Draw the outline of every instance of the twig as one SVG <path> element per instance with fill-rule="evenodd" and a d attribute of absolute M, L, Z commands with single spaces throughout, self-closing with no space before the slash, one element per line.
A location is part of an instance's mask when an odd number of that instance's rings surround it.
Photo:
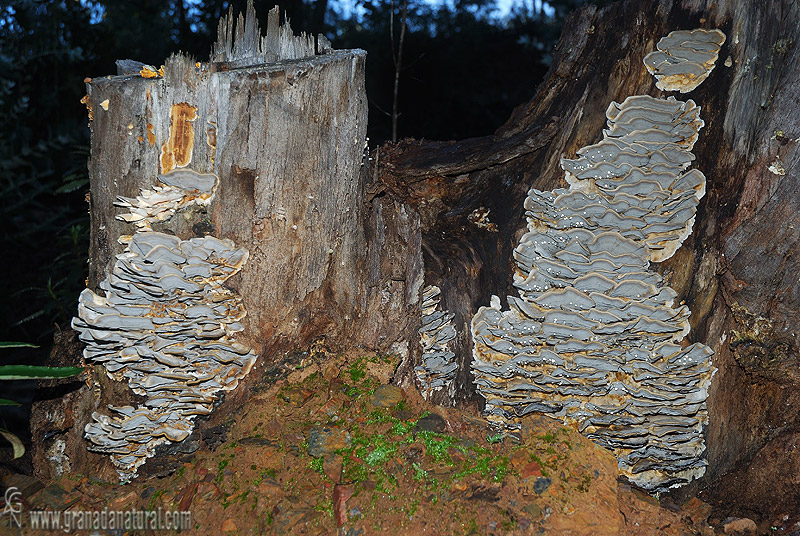
<path fill-rule="evenodd" d="M 392 43 L 392 50 L 395 69 L 395 73 L 393 95 L 392 120 L 392 142 L 397 142 L 397 125 L 400 114 L 398 110 L 399 80 L 402 67 L 402 53 L 407 24 L 407 14 L 408 0 L 403 0 L 401 19 L 401 27 L 399 41 L 395 53 L 394 38 L 394 3 L 393 1 L 390 20 L 390 35 Z"/>

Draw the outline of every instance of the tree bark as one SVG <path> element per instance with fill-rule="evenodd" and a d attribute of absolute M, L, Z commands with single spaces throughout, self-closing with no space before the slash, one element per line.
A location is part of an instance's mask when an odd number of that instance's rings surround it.
<path fill-rule="evenodd" d="M 258 353 L 258 363 L 247 384 L 257 386 L 264 369 L 322 335 L 335 347 L 354 345 L 386 351 L 408 330 L 408 310 L 419 304 L 421 258 L 419 233 L 415 215 L 389 199 L 366 200 L 368 167 L 363 167 L 367 113 L 364 79 L 365 51 L 331 51 L 325 40 L 294 36 L 288 26 L 279 27 L 277 7 L 270 15 L 266 36 L 262 39 L 251 2 L 246 17 L 223 19 L 210 63 L 201 63 L 180 54 L 167 60 L 161 76 L 154 72 L 95 79 L 87 84 L 92 133 L 90 288 L 103 295 L 97 286 L 109 276 L 127 246 L 118 240 L 137 229 L 120 218 L 119 195 L 132 200 L 158 184 L 154 179 L 182 169 L 217 175 L 218 185 L 209 206 L 189 205 L 163 221 L 153 221 L 150 229 L 186 240 L 207 235 L 232 241 L 235 247 L 249 250 L 249 257 L 239 273 L 227 280 L 225 287 L 239 296 L 246 313 L 236 340 Z M 43 441 L 35 454 L 38 475 L 45 477 L 69 470 L 110 476 L 105 457 L 84 453 L 88 444 L 81 437 L 93 411 L 106 412 L 106 405 L 141 404 L 124 383 L 110 380 L 102 366 L 95 366 L 89 382 L 96 388 L 78 394 L 80 413 L 60 420 L 59 431 L 72 427 L 65 437 L 55 438 L 46 412 L 65 412 L 62 401 L 43 401 L 34 411 L 34 439 Z M 195 451 L 202 429 L 191 438 L 158 451 L 173 471 L 173 458 Z M 247 398 L 247 385 L 226 396 L 228 406 L 240 404 Z M 201 428 L 213 428 L 226 420 L 227 409 L 217 410 Z M 145 465 L 144 470 L 165 470 L 157 463 Z M 53 462 L 52 449 L 64 451 Z"/>
<path fill-rule="evenodd" d="M 601 139 L 607 104 L 638 94 L 662 96 L 641 61 L 661 37 L 675 29 L 720 28 L 727 36 L 714 72 L 699 88 L 685 96 L 700 105 L 705 126 L 694 149 L 696 167 L 707 176 L 707 192 L 699 206 L 693 232 L 671 259 L 654 266 L 692 310 L 690 342 L 703 341 L 714 350 L 715 376 L 709 397 L 708 470 L 700 484 L 711 500 L 727 501 L 727 514 L 768 515 L 799 510 L 798 500 L 785 488 L 778 498 L 769 483 L 783 479 L 797 463 L 798 453 L 781 449 L 782 442 L 795 437 L 800 406 L 797 326 L 800 319 L 798 188 L 800 124 L 800 71 L 792 67 L 800 62 L 800 6 L 787 0 L 764 5 L 746 0 L 627 0 L 600 9 L 590 6 L 570 15 L 546 80 L 494 135 L 458 142 L 404 141 L 379 148 L 372 154 L 373 172 L 354 166 L 364 138 L 350 115 L 363 93 L 330 94 L 338 112 L 336 129 L 318 93 L 320 73 L 337 72 L 346 80 L 360 80 L 363 58 L 357 54 L 338 53 L 268 66 L 221 64 L 207 73 L 221 89 L 211 93 L 193 81 L 192 63 L 179 57 L 168 62 L 165 79 L 176 85 L 174 98 L 147 105 L 146 85 L 163 83 L 139 79 L 98 81 L 90 86 L 95 134 L 104 120 L 111 143 L 96 135 L 92 163 L 93 259 L 91 287 L 107 275 L 122 227 L 111 204 L 116 194 L 135 195 L 156 173 L 161 143 L 169 138 L 169 106 L 183 101 L 199 107 L 192 163 L 202 162 L 221 177 L 220 192 L 206 214 L 216 234 L 250 246 L 253 258 L 231 284 L 243 298 L 249 313 L 243 338 L 257 349 L 262 363 L 275 363 L 285 351 L 326 332 L 331 340 L 384 348 L 401 339 L 408 348 L 394 381 L 414 385 L 422 352 L 416 331 L 420 324 L 420 292 L 425 284 L 441 288 L 440 309 L 452 312 L 456 336 L 449 344 L 458 365 L 453 392 L 441 389 L 431 400 L 445 404 L 479 401 L 472 384 L 470 320 L 491 295 L 512 295 L 512 252 L 524 229 L 523 201 L 529 188 L 548 190 L 565 185 L 558 159 Z M 342 180 L 324 183 L 325 194 L 350 206 L 349 218 L 341 219 L 335 203 L 327 207 L 331 229 L 305 228 L 311 204 L 305 202 L 336 157 L 321 160 L 308 152 L 306 140 L 323 139 L 350 152 L 349 169 Z M 233 412 L 265 373 L 256 371 L 224 406 Z M 735 494 L 738 474 L 760 474 L 747 496 Z M 305 247 L 334 244 L 335 261 L 330 263 Z M 166 223 L 179 236 L 190 236 L 195 220 Z M 212 162 L 206 124 L 216 116 L 216 151 Z M 309 135 L 300 137 L 275 129 L 273 119 Z M 149 148 L 146 123 L 153 124 L 157 143 Z M 139 129 L 144 142 L 137 143 L 127 124 Z M 47 444 L 43 424 L 33 439 Z M 287 100 L 284 107 L 271 100 L 274 91 Z M 97 108 L 109 98 L 108 117 Z M 87 416 L 78 416 L 74 422 L 81 431 Z M 205 426 L 219 424 L 218 410 Z M 112 121 L 116 110 L 132 110 Z M 276 142 L 281 150 L 263 147 Z"/>
<path fill-rule="evenodd" d="M 714 349 L 713 363 L 719 369 L 711 387 L 707 436 L 709 470 L 700 484 L 711 501 L 725 501 L 730 513 L 769 515 L 798 509 L 794 494 L 774 497 L 769 482 L 782 479 L 797 462 L 798 453 L 774 462 L 769 475 L 751 480 L 760 490 L 748 492 L 746 500 L 734 491 L 741 481 L 725 475 L 733 470 L 744 471 L 760 451 L 772 452 L 798 429 L 798 325 L 800 306 L 798 207 L 800 191 L 793 177 L 800 171 L 800 132 L 798 51 L 800 6 L 787 0 L 763 5 L 742 0 L 628 1 L 598 9 L 590 5 L 570 15 L 549 72 L 529 103 L 520 106 L 493 136 L 456 142 L 424 142 L 408 140 L 382 148 L 379 175 L 387 191 L 410 202 L 421 214 L 426 283 L 441 287 L 441 307 L 454 313 L 458 335 L 453 345 L 459 363 L 455 399 L 468 400 L 475 397 L 470 371 L 471 349 L 469 322 L 479 306 L 488 304 L 490 295 L 517 295 L 511 284 L 512 252 L 524 228 L 523 201 L 529 188 L 548 190 L 565 185 L 559 159 L 601 139 L 607 104 L 638 94 L 662 96 L 641 61 L 661 37 L 676 29 L 719 28 L 728 35 L 713 73 L 698 89 L 678 99 L 692 98 L 700 107 L 705 126 L 695 147 L 695 166 L 707 176 L 707 193 L 699 207 L 693 233 L 671 259 L 654 266 L 692 310 L 690 342 L 702 341 Z M 447 403 L 448 394 L 440 392 L 435 399 Z M 762 454 L 759 471 L 766 470 Z"/>

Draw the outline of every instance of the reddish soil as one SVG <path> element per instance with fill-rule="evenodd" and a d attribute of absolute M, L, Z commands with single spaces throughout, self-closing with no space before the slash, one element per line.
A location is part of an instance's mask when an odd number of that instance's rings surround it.
<path fill-rule="evenodd" d="M 88 475 L 71 475 L 42 484 L 27 476 L 6 474 L 3 483 L 19 487 L 23 497 L 23 510 L 40 509 L 79 511 L 132 510 L 191 511 L 191 534 L 360 535 L 378 534 L 489 535 L 662 535 L 715 534 L 707 524 L 710 507 L 695 498 L 682 506 L 661 507 L 658 500 L 618 481 L 615 457 L 574 431 L 545 418 L 531 417 L 525 421 L 520 442 L 491 436 L 477 409 L 430 407 L 416 394 L 388 384 L 396 363 L 395 358 L 352 354 L 308 360 L 282 379 L 257 391 L 242 414 L 233 416 L 223 441 L 213 451 L 205 447 L 168 477 L 142 476 L 128 484 L 101 481 Z M 174 530 L 122 530 L 97 534 L 170 534 Z M 22 534 L 54 533 L 30 528 L 30 519 L 24 514 Z"/>

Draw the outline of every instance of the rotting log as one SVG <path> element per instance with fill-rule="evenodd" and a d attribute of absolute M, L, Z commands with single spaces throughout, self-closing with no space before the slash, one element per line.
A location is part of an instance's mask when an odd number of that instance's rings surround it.
<path fill-rule="evenodd" d="M 469 366 L 472 356 L 468 324 L 479 306 L 488 304 L 490 295 L 517 295 L 512 285 L 512 251 L 525 227 L 523 201 L 529 188 L 548 190 L 565 185 L 559 159 L 601 139 L 607 104 L 635 94 L 662 96 L 642 62 L 660 38 L 677 29 L 719 28 L 728 36 L 714 73 L 697 89 L 678 99 L 692 98 L 701 108 L 705 125 L 695 149 L 695 166 L 707 176 L 707 194 L 700 203 L 693 233 L 670 260 L 654 266 L 692 310 L 690 342 L 704 342 L 714 349 L 714 364 L 718 369 L 709 395 L 708 472 L 698 484 L 683 489 L 685 495 L 703 488 L 706 498 L 721 505 L 725 514 L 763 518 L 799 510 L 796 494 L 773 495 L 769 482 L 779 481 L 796 466 L 797 452 L 787 452 L 785 461 L 777 459 L 765 477 L 764 453 L 785 452 L 780 443 L 796 432 L 800 405 L 797 323 L 800 319 L 800 223 L 797 211 L 800 193 L 795 177 L 800 171 L 800 113 L 796 104 L 800 99 L 800 5 L 785 0 L 765 4 L 740 0 L 628 0 L 599 9 L 589 5 L 568 18 L 548 75 L 529 103 L 521 105 L 492 136 L 456 142 L 405 141 L 378 149 L 380 185 L 374 187 L 409 202 L 421 215 L 426 285 L 440 286 L 442 308 L 454 313 L 458 333 L 454 345 L 458 365 L 455 400 L 475 400 Z M 746 471 L 751 459 L 761 460 L 749 483 L 760 487 L 742 496 L 735 493 L 741 483 L 731 471 Z M 433 399 L 447 403 L 448 394 L 441 391 Z M 411 381 L 414 362 L 402 371 Z"/>
<path fill-rule="evenodd" d="M 194 433 L 182 442 L 159 446 L 153 463 L 144 465 L 142 471 L 173 471 L 179 460 L 192 453 L 246 400 L 250 386 L 257 385 L 264 369 L 321 335 L 333 346 L 358 346 L 385 351 L 408 336 L 410 312 L 418 307 L 421 279 L 421 242 L 417 215 L 394 200 L 364 196 L 371 177 L 363 165 L 367 116 L 364 76 L 364 50 L 332 50 L 325 37 L 294 36 L 288 25 L 280 26 L 277 8 L 270 12 L 266 35 L 262 37 L 251 2 L 245 16 L 223 18 L 209 62 L 200 62 L 181 54 L 170 57 L 160 71 L 143 67 L 140 72 L 92 79 L 87 85 L 92 142 L 90 202 L 91 232 L 89 288 L 98 292 L 136 226 L 121 220 L 120 196 L 135 204 L 135 197 L 159 184 L 155 179 L 180 169 L 215 175 L 219 181 L 209 205 L 189 203 L 168 219 L 150 222 L 148 229 L 186 239 L 207 236 L 231 240 L 236 248 L 247 248 L 250 256 L 240 271 L 224 283 L 226 288 L 240 297 L 247 313 L 235 338 L 258 354 L 258 362 L 244 384 L 226 395 L 209 417 L 197 419 Z M 143 402 L 122 382 L 110 381 L 101 365 L 90 370 L 89 388 L 70 395 L 69 405 L 42 394 L 33 414 L 34 460 L 36 475 L 45 479 L 69 470 L 114 479 L 106 457 L 88 453 L 83 431 L 93 412 L 107 413 L 108 404 L 137 406 Z"/>

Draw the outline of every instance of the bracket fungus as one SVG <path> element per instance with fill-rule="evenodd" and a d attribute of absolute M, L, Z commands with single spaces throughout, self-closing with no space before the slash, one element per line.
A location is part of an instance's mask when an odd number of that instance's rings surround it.
<path fill-rule="evenodd" d="M 244 329 L 240 321 L 246 313 L 239 296 L 222 286 L 225 281 L 240 270 L 248 258 L 248 250 L 234 247 L 233 242 L 208 236 L 183 240 L 174 236 L 149 230 L 149 223 L 160 219 L 193 202 L 208 202 L 218 182 L 216 176 L 182 169 L 159 177 L 164 186 L 145 192 L 127 205 L 142 218 L 128 219 L 144 227 L 125 239 L 126 248 L 116 259 L 109 277 L 100 283 L 100 294 L 86 288 L 79 297 L 78 316 L 71 322 L 86 346 L 83 356 L 90 362 L 103 364 L 110 379 L 127 382 L 134 393 L 146 397 L 142 406 L 108 406 L 115 413 L 111 416 L 95 412 L 84 430 L 91 450 L 109 454 L 122 480 L 130 480 L 158 445 L 171 441 L 182 441 L 192 432 L 194 416 L 209 414 L 219 391 L 234 389 L 255 363 L 256 356 L 250 348 L 235 341 L 233 336 Z M 169 204 L 161 203 L 165 191 L 170 193 Z"/>
<path fill-rule="evenodd" d="M 658 42 L 656 50 L 645 56 L 644 63 L 648 71 L 657 78 L 656 86 L 660 89 L 667 91 L 678 91 L 685 93 L 692 91 L 706 79 L 714 68 L 720 49 L 726 38 L 725 34 L 719 30 L 694 29 L 674 31 L 669 34 Z"/>
<path fill-rule="evenodd" d="M 637 485 L 650 490 L 663 490 L 686 483 L 705 474 L 703 427 L 708 423 L 706 400 L 713 375 L 710 350 L 705 344 L 682 344 L 689 331 L 689 308 L 675 303 L 677 295 L 649 265 L 669 258 L 691 232 L 698 202 L 705 193 L 705 177 L 699 170 L 686 170 L 694 159 L 691 150 L 704 123 L 694 102 L 637 95 L 609 106 L 603 141 L 578 150 L 578 158 L 560 160 L 570 188 L 544 192 L 531 188 L 525 201 L 528 230 L 514 251 L 514 283 L 520 297 L 508 296 L 509 310 L 502 311 L 499 298 L 493 295 L 490 307 L 481 307 L 471 321 L 474 349 L 472 368 L 478 391 L 486 398 L 486 417 L 494 428 L 511 433 L 519 428 L 520 417 L 533 412 L 548 415 L 574 426 L 592 440 L 614 452 L 621 473 Z"/>
<path fill-rule="evenodd" d="M 149 230 L 152 223 L 165 220 L 171 217 L 179 210 L 192 205 L 207 206 L 212 200 L 219 181 L 216 175 L 209 173 L 203 174 L 190 169 L 179 169 L 158 176 L 158 180 L 163 186 L 156 185 L 151 189 L 142 189 L 139 195 L 134 198 L 118 196 L 114 205 L 129 209 L 129 213 L 118 215 L 117 219 L 136 224 L 138 229 Z"/>
<path fill-rule="evenodd" d="M 427 401 L 435 391 L 452 388 L 458 365 L 454 360 L 455 354 L 449 347 L 449 342 L 455 338 L 456 332 L 452 322 L 454 317 L 454 313 L 438 310 L 440 298 L 440 289 L 436 286 L 430 285 L 423 290 L 422 313 L 422 325 L 419 331 L 420 335 L 420 342 L 423 351 L 420 366 L 415 367 L 417 378 L 422 387 L 421 394 Z"/>

